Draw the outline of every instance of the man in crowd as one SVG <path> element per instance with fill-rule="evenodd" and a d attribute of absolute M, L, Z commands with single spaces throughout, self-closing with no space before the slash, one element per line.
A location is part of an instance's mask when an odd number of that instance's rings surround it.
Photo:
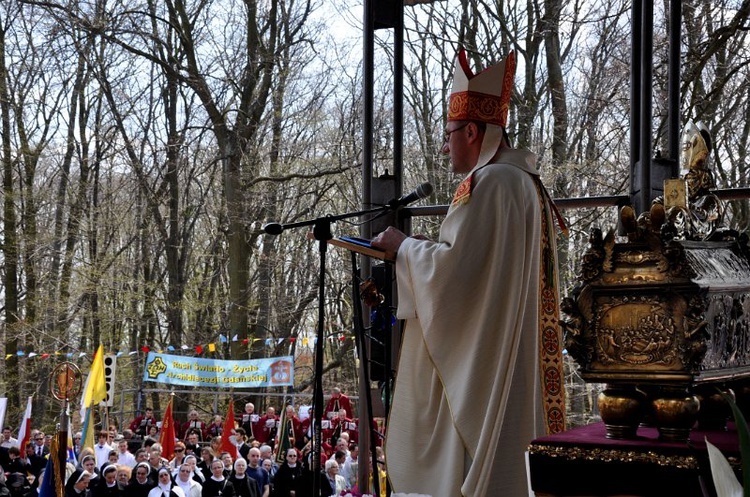
<path fill-rule="evenodd" d="M 357 444 L 350 444 L 343 466 L 340 466 L 340 474 L 346 481 L 350 487 L 355 484 L 357 480 L 358 458 L 359 453 Z"/>
<path fill-rule="evenodd" d="M 240 427 L 244 429 L 248 440 L 251 441 L 255 440 L 255 430 L 260 417 L 254 411 L 255 408 L 253 403 L 249 402 L 244 405 L 244 411 L 239 419 L 240 423 Z"/>
<path fill-rule="evenodd" d="M 95 444 L 94 449 L 97 467 L 101 468 L 104 464 L 108 462 L 109 458 L 109 453 L 114 449 L 107 443 L 109 434 L 107 431 L 101 431 L 98 435 L 98 442 Z"/>
<path fill-rule="evenodd" d="M 261 454 L 258 448 L 252 447 L 249 452 L 248 466 L 246 472 L 248 476 L 256 481 L 258 485 L 258 493 L 260 497 L 269 497 L 270 491 L 270 481 L 269 476 L 265 469 L 261 467 L 260 463 L 261 459 Z"/>
<path fill-rule="evenodd" d="M 534 153 L 511 148 L 505 131 L 515 68 L 515 56 L 473 75 L 464 51 L 460 50 L 457 60 L 442 151 L 450 156 L 453 172 L 465 175 L 454 196 L 437 241 L 408 236 L 391 226 L 372 240 L 372 245 L 395 254 L 399 298 L 397 317 L 406 321 L 388 428 L 387 458 L 390 478 L 395 492 L 458 496 L 527 495 L 524 453 L 529 442 L 545 432 L 564 429 L 564 388 L 561 383 L 543 384 L 541 378 L 562 377 L 555 241 L 551 202 L 541 183 Z M 540 333 L 551 330 L 541 348 Z M 437 453 L 441 464 L 434 464 Z"/>
<path fill-rule="evenodd" d="M 134 468 L 136 464 L 136 460 L 134 455 L 129 451 L 128 440 L 122 438 L 117 441 L 118 447 L 118 464 L 127 466 L 131 468 Z"/>
<path fill-rule="evenodd" d="M 349 398 L 341 392 L 340 387 L 334 387 L 331 393 L 331 397 L 327 403 L 324 410 L 324 417 L 331 420 L 343 408 L 346 412 L 346 418 L 353 418 L 353 413 L 351 403 Z"/>
<path fill-rule="evenodd" d="M 259 419 L 258 428 L 255 432 L 255 436 L 257 441 L 262 444 L 267 443 L 272 446 L 274 445 L 276 433 L 276 425 L 278 421 L 278 416 L 275 415 L 275 407 L 269 406 L 266 411 L 266 414 Z"/>
<path fill-rule="evenodd" d="M 153 408 L 147 407 L 144 415 L 136 417 L 131 423 L 129 427 L 135 434 L 144 439 L 148 434 L 152 426 L 157 426 L 157 419 L 154 417 Z"/>
<path fill-rule="evenodd" d="M 246 431 L 240 427 L 235 429 L 235 438 L 237 447 L 237 451 L 241 458 L 247 460 L 250 447 L 246 440 Z"/>
<path fill-rule="evenodd" d="M 269 476 L 272 480 L 279 468 L 279 464 L 275 461 L 273 449 L 269 444 L 264 444 L 259 447 L 260 455 L 260 461 L 263 461 L 269 458 L 272 462 L 271 468 L 266 470 L 269 472 Z"/>
<path fill-rule="evenodd" d="M 19 441 L 12 437 L 12 433 L 10 427 L 3 427 L 3 437 L 0 443 L 0 447 L 7 449 L 12 446 L 19 447 Z"/>
<path fill-rule="evenodd" d="M 197 456 L 200 454 L 200 435 L 199 430 L 190 430 L 187 435 L 186 442 L 186 449 L 187 453 L 191 453 Z"/>
<path fill-rule="evenodd" d="M 199 414 L 197 410 L 194 409 L 189 412 L 187 421 L 183 424 L 180 432 L 183 439 L 187 438 L 189 432 L 193 432 L 199 434 L 199 441 L 206 440 L 207 428 L 205 423 L 199 419 Z"/>

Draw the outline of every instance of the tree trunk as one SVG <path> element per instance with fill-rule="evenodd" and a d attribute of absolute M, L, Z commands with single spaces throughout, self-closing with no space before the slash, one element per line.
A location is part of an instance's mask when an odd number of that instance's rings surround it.
<path fill-rule="evenodd" d="M 6 394 L 11 409 L 21 407 L 21 388 L 19 388 L 19 365 L 17 353 L 19 349 L 19 335 L 22 329 L 19 322 L 18 265 L 19 252 L 15 202 L 16 198 L 14 184 L 12 148 L 11 147 L 11 113 L 5 50 L 6 43 L 4 30 L 0 29 L 0 119 L 2 120 L 3 180 L 4 217 L 3 222 L 4 290 L 6 339 L 5 348 Z M 5 23 L 0 17 L 0 25 Z"/>

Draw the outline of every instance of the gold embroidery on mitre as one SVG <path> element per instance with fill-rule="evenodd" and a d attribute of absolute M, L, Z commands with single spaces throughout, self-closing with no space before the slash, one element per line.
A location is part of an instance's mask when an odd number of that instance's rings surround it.
<path fill-rule="evenodd" d="M 462 205 L 468 203 L 470 199 L 472 188 L 473 190 L 473 174 L 464 179 L 458 187 L 455 193 L 451 205 Z"/>
<path fill-rule="evenodd" d="M 476 74 L 471 70 L 464 50 L 460 48 L 456 61 L 453 85 L 449 99 L 448 121 L 457 121 L 462 120 L 477 121 L 504 127 L 506 126 L 513 86 L 516 64 L 514 52 L 510 52 L 504 61 L 484 69 Z"/>
<path fill-rule="evenodd" d="M 449 121 L 478 121 L 501 126 L 505 125 L 504 121 L 508 111 L 508 102 L 498 96 L 471 91 L 454 93 L 450 96 L 448 118 Z"/>

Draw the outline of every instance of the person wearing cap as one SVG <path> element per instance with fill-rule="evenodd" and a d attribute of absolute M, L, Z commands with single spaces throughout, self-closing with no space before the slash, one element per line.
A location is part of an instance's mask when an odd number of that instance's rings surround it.
<path fill-rule="evenodd" d="M 392 487 L 395 492 L 459 496 L 528 495 L 524 451 L 534 437 L 564 429 L 564 397 L 554 220 L 552 214 L 557 212 L 540 180 L 534 153 L 510 147 L 506 126 L 515 69 L 515 55 L 476 74 L 471 70 L 464 50 L 458 52 L 442 151 L 449 156 L 453 172 L 463 175 L 435 241 L 408 236 L 391 226 L 372 240 L 372 245 L 396 254 L 395 269 L 398 287 L 398 319 L 406 319 L 385 447 Z"/>

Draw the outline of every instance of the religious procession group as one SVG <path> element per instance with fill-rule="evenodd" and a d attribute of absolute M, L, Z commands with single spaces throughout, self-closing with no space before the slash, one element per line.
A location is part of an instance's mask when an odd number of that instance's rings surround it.
<path fill-rule="evenodd" d="M 174 422 L 170 403 L 160 421 L 150 407 L 121 431 L 115 424 L 99 432 L 94 443 L 79 431 L 70 439 L 64 497 L 300 497 L 313 496 L 312 435 L 312 412 L 300 417 L 293 406 L 288 406 L 279 417 L 274 407 L 268 407 L 264 414 L 257 414 L 253 403 L 247 403 L 241 413 L 235 413 L 231 400 L 226 419 L 217 414 L 208 424 L 200 419 L 198 411 L 191 410 L 185 423 Z M 37 430 L 25 431 L 25 420 L 15 439 L 11 427 L 5 427 L 0 445 L 0 497 L 55 497 L 51 454 L 57 453 L 56 439 Z M 319 492 L 316 497 L 339 496 L 351 491 L 358 494 L 358 429 L 349 398 L 336 387 L 331 393 L 323 414 Z M 381 495 L 385 495 L 385 471 L 379 468 L 378 481 Z M 382 452 L 378 446 L 381 462 L 384 468 Z"/>

